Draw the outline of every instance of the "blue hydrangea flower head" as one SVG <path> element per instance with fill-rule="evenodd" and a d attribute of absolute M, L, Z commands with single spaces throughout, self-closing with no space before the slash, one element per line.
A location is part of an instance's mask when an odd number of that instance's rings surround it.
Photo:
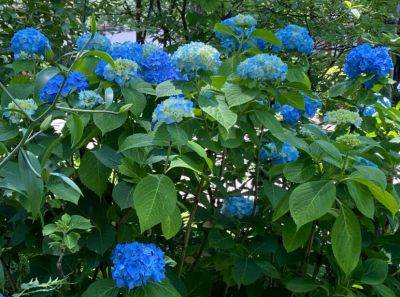
<path fill-rule="evenodd" d="M 297 109 L 290 105 L 285 104 L 280 107 L 278 111 L 282 116 L 283 120 L 291 125 L 295 125 L 299 121 L 301 117 L 301 113 L 300 110 Z"/>
<path fill-rule="evenodd" d="M 311 98 L 306 95 L 303 95 L 305 101 L 305 105 L 304 116 L 306 116 L 308 118 L 313 118 L 315 115 L 318 109 L 322 108 L 322 104 L 320 100 Z"/>
<path fill-rule="evenodd" d="M 259 81 L 274 80 L 285 80 L 286 78 L 288 67 L 278 56 L 266 54 L 258 54 L 254 56 L 249 58 L 248 58 L 239 64 L 237 68 L 237 74 L 243 79 L 255 80 Z"/>
<path fill-rule="evenodd" d="M 118 287 L 123 287 L 131 289 L 145 285 L 150 281 L 158 283 L 165 279 L 165 265 L 164 252 L 154 244 L 149 244 L 137 242 L 128 243 L 118 244 L 112 252 L 112 260 L 113 264 L 112 273 L 112 278 L 115 280 Z"/>
<path fill-rule="evenodd" d="M 383 107 L 387 108 L 391 108 L 392 106 L 391 100 L 386 97 L 379 97 L 377 101 L 377 103 L 381 104 Z"/>
<path fill-rule="evenodd" d="M 362 157 L 357 156 L 356 159 L 356 165 L 359 165 L 371 167 L 378 168 L 378 165 L 371 161 Z"/>
<path fill-rule="evenodd" d="M 100 62 L 96 69 L 96 73 L 101 76 L 108 81 L 114 82 L 121 86 L 123 86 L 127 82 L 133 78 L 138 76 L 138 64 L 132 60 L 119 58 L 114 61 L 114 65 L 109 64 L 104 62 Z"/>
<path fill-rule="evenodd" d="M 66 80 L 63 88 L 59 94 L 64 97 L 75 91 L 79 92 L 88 88 L 89 84 L 85 76 L 80 72 L 73 71 L 69 74 Z M 48 81 L 45 86 L 41 89 L 39 93 L 39 97 L 43 102 L 47 103 L 51 103 L 53 102 L 63 83 L 64 78 L 62 74 L 57 74 Z"/>
<path fill-rule="evenodd" d="M 142 53 L 143 57 L 146 57 L 155 52 L 162 50 L 162 48 L 161 48 L 156 45 L 152 43 L 146 43 L 142 45 Z"/>
<path fill-rule="evenodd" d="M 261 148 L 260 153 L 260 160 L 264 161 L 265 160 L 276 158 L 279 155 L 277 147 L 275 143 L 267 143 Z"/>
<path fill-rule="evenodd" d="M 161 49 L 154 49 L 154 48 L 150 51 L 146 50 L 146 53 L 141 63 L 141 75 L 144 80 L 150 83 L 154 84 L 158 84 L 167 80 L 180 80 L 185 79 L 179 72 L 172 61 L 170 55 Z"/>
<path fill-rule="evenodd" d="M 78 93 L 78 102 L 77 106 L 78 108 L 87 109 L 92 109 L 97 106 L 102 104 L 104 101 L 102 97 L 96 92 L 91 90 L 84 90 Z"/>
<path fill-rule="evenodd" d="M 32 116 L 36 111 L 38 107 L 34 100 L 32 99 L 16 99 L 14 100 L 18 103 L 17 104 L 13 102 L 13 101 L 8 104 L 7 108 L 8 110 L 3 113 L 4 116 L 8 118 L 11 123 L 20 123 L 25 117 L 26 116 L 22 113 L 14 110 L 20 110 L 20 108 L 19 107 L 29 115 Z"/>
<path fill-rule="evenodd" d="M 105 36 L 101 34 L 96 32 L 93 37 L 93 38 L 87 45 L 86 44 L 89 41 L 92 35 L 92 34 L 87 33 L 82 35 L 77 39 L 76 44 L 77 49 L 79 52 L 86 45 L 84 50 L 98 50 L 107 52 L 110 50 L 111 46 L 111 41 Z"/>
<path fill-rule="evenodd" d="M 178 96 L 172 96 L 158 104 L 153 113 L 152 117 L 152 121 L 153 125 L 164 122 L 168 125 L 174 123 L 178 123 L 182 121 L 184 117 L 194 117 L 193 106 L 193 102 L 185 99 L 182 95 Z"/>
<path fill-rule="evenodd" d="M 277 164 L 283 164 L 295 161 L 298 159 L 299 155 L 299 154 L 298 150 L 294 147 L 287 143 L 283 143 L 281 150 L 278 155 L 272 158 L 272 164 L 276 165 Z"/>
<path fill-rule="evenodd" d="M 127 42 L 119 43 L 114 43 L 111 50 L 110 55 L 111 55 L 113 59 L 127 59 L 135 62 L 139 64 L 142 60 L 143 56 L 143 49 L 141 45 L 137 43 L 128 41 Z"/>
<path fill-rule="evenodd" d="M 31 27 L 27 27 L 16 32 L 13 36 L 11 40 L 11 50 L 13 54 L 15 59 L 19 59 L 30 58 L 36 55 L 40 57 L 44 57 L 47 48 L 51 48 L 48 38 L 38 30 Z"/>
<path fill-rule="evenodd" d="M 364 43 L 353 48 L 347 55 L 345 61 L 344 70 L 347 75 L 351 78 L 355 78 L 362 74 L 374 74 L 375 76 L 373 79 L 377 80 L 381 77 L 386 76 L 390 72 L 393 67 L 393 63 L 389 53 L 389 49 L 383 46 L 373 47 L 369 43 Z M 369 83 L 369 85 L 373 85 L 373 83 Z"/>
<path fill-rule="evenodd" d="M 246 49 L 250 48 L 250 42 L 254 43 L 258 48 L 263 49 L 266 47 L 267 43 L 263 40 L 259 38 L 251 38 L 251 40 L 247 40 L 253 32 L 257 23 L 256 19 L 250 15 L 246 15 L 240 14 L 233 17 L 224 20 L 220 23 L 230 28 L 240 39 L 244 40 L 244 44 L 242 44 L 242 49 Z M 220 40 L 221 46 L 229 50 L 238 50 L 240 45 L 237 39 L 230 35 L 219 32 L 216 32 L 216 37 Z"/>
<path fill-rule="evenodd" d="M 217 49 L 204 43 L 200 42 L 191 42 L 191 43 L 180 46 L 175 52 L 172 56 L 172 60 L 175 65 L 182 73 L 191 76 L 196 76 L 198 71 L 205 71 L 215 73 L 219 67 L 221 63 L 220 54 Z"/>
<path fill-rule="evenodd" d="M 272 49 L 278 51 L 283 49 L 289 51 L 295 51 L 306 54 L 310 54 L 314 49 L 314 42 L 307 29 L 303 27 L 296 25 L 291 24 L 277 31 L 276 36 L 282 41 L 282 46 L 274 46 Z"/>
<path fill-rule="evenodd" d="M 253 201 L 249 199 L 242 196 L 240 197 L 233 197 L 224 199 L 222 208 L 221 209 L 221 214 L 222 214 L 228 217 L 235 217 L 241 219 L 241 218 L 251 216 L 251 215 L 253 211 Z"/>
<path fill-rule="evenodd" d="M 374 116 L 376 112 L 376 110 L 374 106 L 370 105 L 371 106 L 366 106 L 363 111 L 363 116 L 370 117 Z"/>

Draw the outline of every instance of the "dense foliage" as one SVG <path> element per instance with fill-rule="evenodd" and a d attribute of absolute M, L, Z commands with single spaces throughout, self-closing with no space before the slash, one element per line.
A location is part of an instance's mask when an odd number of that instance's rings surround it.
<path fill-rule="evenodd" d="M 314 18 L 308 24 L 275 22 L 276 32 L 259 24 L 268 23 L 259 15 L 268 7 L 261 3 L 255 15 L 237 14 L 222 20 L 209 18 L 202 34 L 189 36 L 191 30 L 187 23 L 182 37 L 179 32 L 170 32 L 171 52 L 150 43 L 112 43 L 98 31 L 94 16 L 90 21 L 90 31 L 68 42 L 74 49 L 65 53 L 51 37 L 29 24 L 11 34 L 1 81 L 0 164 L 0 291 L 5 296 L 152 296 L 157 297 L 202 296 L 397 296 L 400 291 L 399 217 L 400 189 L 397 184 L 400 146 L 400 106 L 393 104 L 388 94 L 397 94 L 396 83 L 392 78 L 398 41 L 391 35 L 380 35 L 373 27 L 374 38 L 360 42 L 358 36 L 331 35 L 332 39 L 314 35 Z M 340 54 L 319 48 L 322 43 L 345 44 Z M 349 2 L 334 13 L 347 9 L 356 17 L 358 9 Z M 293 7 L 295 1 L 289 1 L 285 11 L 304 12 Z M 189 42 L 172 44 L 173 36 Z M 205 2 L 195 2 L 207 11 Z M 213 31 L 212 42 L 205 36 Z"/>

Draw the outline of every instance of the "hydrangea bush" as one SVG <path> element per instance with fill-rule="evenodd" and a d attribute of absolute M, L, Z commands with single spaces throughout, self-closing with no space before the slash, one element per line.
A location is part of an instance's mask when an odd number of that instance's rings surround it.
<path fill-rule="evenodd" d="M 383 94 L 393 82 L 390 78 L 392 62 L 389 48 L 367 44 L 357 45 L 347 53 L 343 67 L 347 79 L 338 82 L 327 92 L 319 92 L 308 76 L 308 55 L 314 54 L 314 41 L 306 28 L 291 23 L 276 32 L 257 27 L 257 20 L 249 15 L 237 15 L 215 25 L 215 38 L 208 43 L 193 41 L 170 52 L 153 44 L 112 43 L 94 28 L 77 39 L 75 51 L 59 59 L 51 50 L 51 42 L 36 29 L 28 28 L 16 32 L 11 42 L 14 61 L 6 67 L 8 76 L 1 79 L 0 187 L 2 191 L 0 202 L 0 289 L 4 296 L 132 296 L 171 297 L 224 296 L 396 296 L 400 293 L 398 214 L 400 198 L 398 183 L 400 110 Z"/>

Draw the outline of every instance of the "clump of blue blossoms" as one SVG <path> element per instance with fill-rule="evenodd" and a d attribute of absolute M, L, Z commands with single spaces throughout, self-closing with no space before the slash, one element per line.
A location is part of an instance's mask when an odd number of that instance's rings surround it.
<path fill-rule="evenodd" d="M 118 244 L 112 252 L 112 260 L 113 264 L 112 273 L 112 278 L 115 280 L 118 287 L 124 287 L 131 289 L 145 285 L 150 281 L 158 283 L 165 279 L 165 265 L 164 252 L 155 245 L 151 243 L 149 244 L 137 242 Z"/>
<path fill-rule="evenodd" d="M 89 84 L 86 78 L 82 73 L 74 71 L 69 74 L 60 93 L 60 95 L 64 97 L 75 91 L 79 92 L 88 88 Z M 41 89 L 39 93 L 39 97 L 43 102 L 47 103 L 51 103 L 55 100 L 56 96 L 60 89 L 62 85 L 64 80 L 64 76 L 60 74 L 57 74 L 48 81 L 45 86 Z"/>
<path fill-rule="evenodd" d="M 388 97 L 383 97 L 379 95 L 377 101 L 377 103 L 381 105 L 386 108 L 390 108 L 392 105 L 390 99 L 386 98 Z M 372 105 L 368 105 L 370 106 L 366 106 L 363 111 L 363 116 L 374 116 L 376 113 L 376 108 Z"/>
<path fill-rule="evenodd" d="M 11 40 L 11 50 L 16 60 L 21 59 L 31 58 L 36 55 L 40 57 L 44 57 L 46 50 L 51 48 L 50 43 L 47 37 L 38 30 L 31 27 L 27 27 L 16 32 L 13 36 Z"/>
<path fill-rule="evenodd" d="M 91 90 L 85 90 L 78 93 L 78 102 L 77 106 L 78 108 L 87 109 L 91 109 L 97 106 L 102 104 L 104 101 L 102 97 L 96 92 Z"/>
<path fill-rule="evenodd" d="M 324 122 L 339 125 L 353 124 L 357 127 L 361 127 L 362 119 L 357 112 L 350 111 L 345 109 L 337 109 L 339 110 L 330 111 L 325 114 L 324 118 Z"/>
<path fill-rule="evenodd" d="M 170 80 L 180 80 L 184 79 L 175 66 L 172 61 L 170 55 L 161 49 L 154 46 L 147 46 L 143 45 L 143 58 L 141 62 L 141 75 L 143 79 L 147 82 L 154 84 L 158 84 L 165 81 Z"/>
<path fill-rule="evenodd" d="M 182 96 L 172 96 L 158 104 L 153 113 L 152 117 L 152 121 L 153 125 L 164 122 L 168 125 L 174 123 L 178 123 L 182 121 L 184 117 L 194 117 L 193 106 L 193 101 L 187 100 Z"/>
<path fill-rule="evenodd" d="M 314 42 L 307 29 L 303 27 L 296 25 L 290 24 L 276 32 L 276 36 L 279 38 L 282 43 L 282 46 L 274 46 L 272 50 L 281 50 L 283 49 L 287 51 L 295 51 L 306 54 L 310 54 L 314 49 Z"/>
<path fill-rule="evenodd" d="M 378 165 L 371 161 L 362 157 L 357 156 L 355 160 L 356 165 L 359 165 L 371 167 L 378 168 Z"/>
<path fill-rule="evenodd" d="M 266 47 L 267 43 L 263 40 L 259 38 L 253 38 L 249 39 L 256 27 L 257 22 L 255 18 L 251 15 L 247 15 L 239 14 L 239 15 L 226 19 L 221 22 L 224 25 L 228 27 L 237 35 L 238 39 L 233 36 L 219 32 L 216 32 L 216 37 L 220 40 L 221 46 L 229 50 L 247 49 L 251 47 L 250 43 L 254 43 L 259 49 L 263 49 Z M 244 43 L 240 46 L 239 40 L 237 39 L 243 40 Z"/>
<path fill-rule="evenodd" d="M 281 115 L 284 121 L 291 125 L 294 125 L 300 120 L 301 116 L 301 111 L 297 109 L 290 105 L 286 104 L 281 106 L 280 106 L 278 110 L 277 110 Z"/>
<path fill-rule="evenodd" d="M 110 50 L 111 46 L 111 41 L 105 36 L 101 34 L 96 32 L 91 41 L 90 39 L 92 35 L 92 34 L 87 33 L 82 35 L 77 39 L 76 46 L 78 51 L 82 50 L 82 49 L 85 45 L 85 50 L 98 50 L 107 52 Z"/>
<path fill-rule="evenodd" d="M 118 58 L 131 60 L 139 64 L 140 64 L 141 61 L 143 57 L 143 49 L 141 45 L 137 43 L 128 41 L 126 42 L 113 44 L 111 50 L 110 55 L 111 55 L 113 59 L 118 59 Z"/>
<path fill-rule="evenodd" d="M 221 214 L 222 214 L 228 217 L 235 217 L 240 219 L 244 217 L 247 217 L 252 215 L 254 205 L 253 201 L 249 199 L 242 196 L 238 197 L 234 197 L 228 198 L 223 200 L 223 205 L 221 209 Z"/>
<path fill-rule="evenodd" d="M 174 53 L 172 56 L 172 60 L 175 66 L 180 70 L 182 74 L 186 74 L 192 77 L 197 75 L 199 71 L 203 71 L 215 73 L 219 67 L 221 63 L 220 54 L 217 49 L 204 43 L 200 42 L 191 42 L 191 43 L 180 46 Z"/>
<path fill-rule="evenodd" d="M 318 109 L 322 107 L 321 101 L 317 99 L 313 99 L 303 94 L 305 105 L 304 111 L 297 109 L 290 105 L 286 104 L 281 106 L 280 103 L 274 104 L 274 109 L 282 115 L 283 120 L 291 125 L 295 125 L 300 119 L 302 115 L 307 118 L 313 118 L 315 115 Z"/>
<path fill-rule="evenodd" d="M 295 161 L 299 158 L 299 154 L 298 150 L 294 147 L 287 143 L 283 143 L 281 150 L 279 152 L 275 143 L 269 143 L 265 145 L 264 145 L 260 151 L 260 159 L 263 160 L 272 160 L 272 164 L 276 165 L 277 164 L 283 164 Z"/>
<path fill-rule="evenodd" d="M 389 53 L 389 48 L 381 46 L 373 47 L 369 43 L 364 43 L 353 48 L 347 55 L 345 61 L 344 70 L 347 75 L 351 78 L 355 78 L 363 74 L 371 74 L 375 75 L 371 80 L 366 82 L 365 85 L 369 89 L 380 78 L 385 76 L 390 73 L 390 72 L 393 67 L 393 63 Z"/>
<path fill-rule="evenodd" d="M 108 81 L 112 81 L 116 83 L 120 86 L 123 86 L 127 82 L 133 78 L 138 76 L 138 64 L 132 60 L 119 58 L 114 61 L 114 65 L 106 63 L 103 67 L 99 67 L 100 65 L 96 68 L 96 73 L 101 76 Z"/>
<path fill-rule="evenodd" d="M 8 110 L 3 113 L 4 116 L 8 118 L 11 123 L 19 123 L 25 118 L 25 114 L 16 110 L 23 110 L 24 112 L 31 116 L 35 113 L 38 107 L 34 100 L 32 99 L 16 99 L 14 100 L 18 103 L 13 102 L 13 101 L 8 104 L 7 108 Z"/>
<path fill-rule="evenodd" d="M 239 64 L 237 68 L 237 74 L 243 79 L 255 80 L 259 81 L 272 80 L 285 80 L 286 78 L 288 67 L 278 56 L 266 54 L 258 54 L 254 56 L 249 58 L 248 58 Z"/>

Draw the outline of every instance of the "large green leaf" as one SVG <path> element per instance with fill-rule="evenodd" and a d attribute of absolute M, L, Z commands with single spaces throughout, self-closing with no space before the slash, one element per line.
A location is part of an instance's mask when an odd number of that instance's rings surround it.
<path fill-rule="evenodd" d="M 141 180 L 137 185 L 133 194 L 133 201 L 136 212 L 138 216 L 141 230 L 143 232 L 164 221 L 174 212 L 177 200 L 175 187 L 174 184 L 170 178 L 164 175 L 149 175 Z"/>
<path fill-rule="evenodd" d="M 94 112 L 93 117 L 94 122 L 96 125 L 101 131 L 103 135 L 120 127 L 124 124 L 127 118 L 127 113 L 112 114 L 106 113 L 95 113 Z M 115 106 L 117 105 L 111 105 L 110 110 L 118 111 L 117 110 L 119 109 Z"/>
<path fill-rule="evenodd" d="M 103 226 L 100 226 L 100 228 L 97 228 L 91 231 L 87 239 L 87 243 L 86 244 L 89 250 L 93 251 L 96 253 L 100 255 L 104 255 L 104 253 L 114 245 L 114 241 L 116 237 L 116 233 L 115 228 L 111 225 L 107 225 Z"/>
<path fill-rule="evenodd" d="M 146 98 L 143 94 L 139 92 L 135 89 L 127 87 L 126 87 L 122 89 L 122 93 L 126 104 L 132 104 L 130 110 L 134 115 L 139 116 L 143 111 L 146 106 L 147 103 Z"/>
<path fill-rule="evenodd" d="M 374 285 L 373 287 L 381 297 L 396 297 L 396 295 L 393 291 L 393 290 L 386 286 L 382 284 L 378 284 L 380 285 Z"/>
<path fill-rule="evenodd" d="M 219 123 L 227 130 L 228 130 L 235 124 L 237 119 L 237 115 L 229 109 L 228 105 L 225 102 L 223 98 L 219 96 L 216 98 L 208 98 L 204 96 L 200 96 L 198 100 L 199 105 L 202 110 L 213 118 Z"/>
<path fill-rule="evenodd" d="M 15 126 L 8 125 L 5 123 L 0 121 L 0 142 L 6 141 L 14 138 L 19 134 L 19 130 L 17 126 L 13 125 Z"/>
<path fill-rule="evenodd" d="M 385 280 L 387 276 L 388 272 L 388 262 L 381 259 L 371 258 L 373 259 L 368 259 L 363 263 L 364 269 L 364 273 L 362 277 L 361 278 L 361 282 L 362 282 L 369 285 L 375 285 L 382 284 Z"/>
<path fill-rule="evenodd" d="M 94 192 L 101 197 L 105 190 L 107 185 L 107 181 L 111 172 L 111 170 L 102 164 L 96 157 L 92 152 L 89 151 L 84 154 L 79 167 L 78 170 L 79 177 L 82 183 L 87 187 Z"/>
<path fill-rule="evenodd" d="M 178 233 L 181 228 L 182 224 L 182 219 L 180 211 L 178 207 L 176 206 L 174 211 L 166 218 L 161 222 L 161 227 L 163 235 L 167 240 L 172 238 L 173 237 Z"/>
<path fill-rule="evenodd" d="M 70 132 L 71 138 L 71 147 L 73 147 L 77 144 L 78 144 L 83 134 L 84 128 L 84 123 L 80 117 L 76 114 L 71 114 L 67 119 L 66 124 Z"/>
<path fill-rule="evenodd" d="M 181 295 L 175 288 L 168 280 L 164 280 L 164 281 L 160 283 L 150 282 L 147 284 L 136 289 L 133 294 L 133 297 L 181 297 Z"/>
<path fill-rule="evenodd" d="M 226 84 L 221 90 L 225 93 L 225 97 L 227 102 L 230 108 L 231 107 L 241 105 L 255 99 L 258 93 L 257 91 L 249 90 L 243 90 L 240 86 L 232 84 Z"/>
<path fill-rule="evenodd" d="M 182 94 L 182 91 L 176 88 L 176 86 L 169 80 L 168 80 L 161 83 L 156 86 L 156 96 L 159 97 L 167 97 L 174 96 Z"/>
<path fill-rule="evenodd" d="M 143 133 L 138 133 L 127 137 L 122 143 L 120 146 L 120 150 L 121 152 L 129 149 L 136 148 L 152 146 L 159 145 L 168 145 L 168 142 L 167 142 L 152 135 L 147 134 Z"/>
<path fill-rule="evenodd" d="M 249 258 L 238 258 L 234 263 L 234 265 L 232 269 L 232 276 L 235 281 L 238 285 L 248 285 L 254 283 L 260 276 L 262 272 L 261 268 L 257 265 L 255 261 Z"/>
<path fill-rule="evenodd" d="M 273 45 L 280 46 L 282 45 L 282 43 L 280 39 L 271 31 L 264 29 L 256 29 L 252 32 L 251 36 L 259 38 Z"/>
<path fill-rule="evenodd" d="M 314 163 L 310 160 L 305 160 L 307 161 L 301 161 L 291 162 L 286 164 L 283 170 L 283 172 L 286 178 L 290 181 L 297 183 L 302 183 L 306 182 L 312 178 L 314 176 L 315 172 L 315 167 Z"/>
<path fill-rule="evenodd" d="M 358 219 L 350 209 L 343 205 L 342 205 L 338 216 L 333 226 L 331 235 L 332 241 L 332 247 L 333 253 L 338 264 L 347 276 L 355 269 L 359 261 L 361 250 L 361 231 Z"/>
<path fill-rule="evenodd" d="M 296 224 L 291 219 L 287 219 L 283 227 L 282 232 L 283 244 L 287 252 L 291 252 L 305 245 L 311 233 L 312 224 L 310 223 L 303 226 L 298 230 L 297 229 Z"/>
<path fill-rule="evenodd" d="M 82 297 L 117 297 L 118 293 L 119 293 L 119 289 L 116 285 L 115 281 L 110 279 L 99 279 L 90 285 L 87 289 L 82 295 Z"/>
<path fill-rule="evenodd" d="M 297 293 L 304 293 L 312 291 L 319 287 L 315 280 L 311 279 L 307 279 L 298 277 L 292 279 L 286 284 L 286 288 L 291 291 Z"/>
<path fill-rule="evenodd" d="M 112 195 L 113 199 L 122 210 L 128 208 L 133 207 L 133 205 L 132 196 L 134 191 L 134 187 L 130 184 L 124 181 L 120 181 L 113 189 Z"/>
<path fill-rule="evenodd" d="M 348 180 L 346 183 L 349 192 L 351 197 L 352 197 L 359 211 L 367 217 L 372 219 L 374 215 L 375 209 L 374 201 L 373 198 L 367 188 L 361 184 Z"/>
<path fill-rule="evenodd" d="M 335 185 L 332 181 L 322 180 L 320 181 L 313 181 L 302 184 L 295 188 L 291 194 L 289 200 L 289 204 L 290 212 L 298 228 L 306 224 L 319 218 L 328 212 L 331 208 L 336 196 L 336 190 Z"/>

